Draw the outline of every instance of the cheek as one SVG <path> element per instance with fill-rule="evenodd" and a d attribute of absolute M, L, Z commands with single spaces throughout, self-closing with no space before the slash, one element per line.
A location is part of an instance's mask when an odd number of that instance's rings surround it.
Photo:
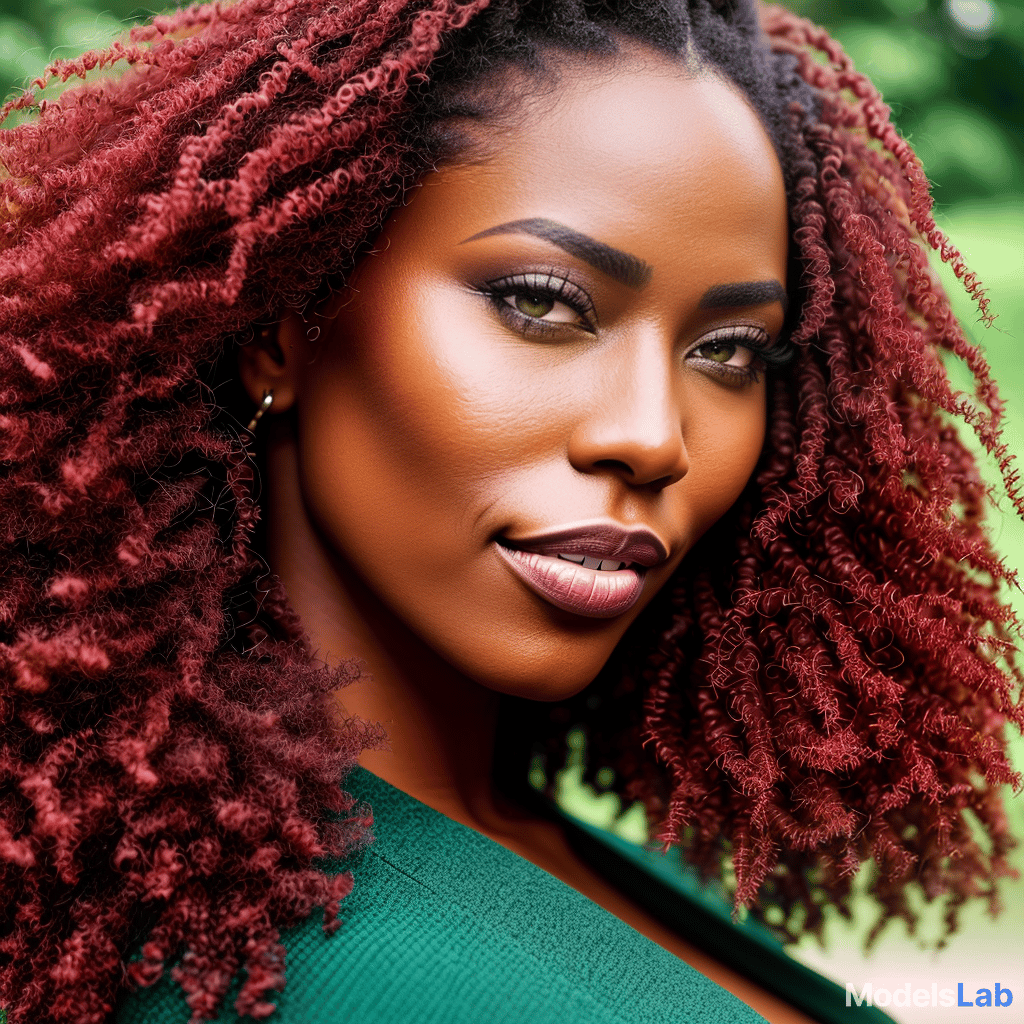
<path fill-rule="evenodd" d="M 452 534 L 443 514 L 452 507 L 452 464 L 461 461 L 441 403 L 430 405 L 422 394 L 378 373 L 326 373 L 300 407 L 299 444 L 303 493 L 314 518 L 336 547 L 365 569 L 381 561 L 392 571 L 394 560 L 407 558 L 421 564 L 429 555 L 441 560 L 451 556 L 444 546 Z M 467 476 L 460 479 L 463 495 L 472 487 Z"/>
<path fill-rule="evenodd" d="M 728 396 L 728 401 L 715 403 L 714 408 L 704 408 L 700 417 L 691 422 L 684 434 L 691 469 L 683 483 L 688 485 L 688 500 L 698 528 L 698 536 L 704 533 L 735 503 L 747 484 L 759 460 L 766 434 L 766 392 L 764 383 L 757 385 L 757 394 Z"/>
<path fill-rule="evenodd" d="M 430 289 L 407 280 L 404 288 L 370 287 L 359 307 L 336 326 L 337 336 L 322 379 L 313 379 L 314 401 L 326 406 L 325 415 L 337 417 L 346 429 L 363 433 L 363 445 L 409 473 L 424 472 L 436 483 L 483 470 L 487 452 L 500 452 L 515 433 L 517 401 L 502 346 L 489 343 L 486 318 L 481 315 L 480 299 L 455 289 Z"/>
<path fill-rule="evenodd" d="M 303 493 L 312 516 L 331 543 L 369 579 L 391 589 L 401 582 L 401 599 L 415 597 L 414 568 L 428 581 L 478 560 L 486 542 L 486 530 L 476 525 L 495 492 L 507 490 L 529 454 L 506 350 L 490 343 L 475 297 L 449 292 L 436 302 L 427 289 L 379 289 L 371 279 L 362 292 L 360 305 L 342 310 L 305 380 L 299 403 L 299 443 Z"/>

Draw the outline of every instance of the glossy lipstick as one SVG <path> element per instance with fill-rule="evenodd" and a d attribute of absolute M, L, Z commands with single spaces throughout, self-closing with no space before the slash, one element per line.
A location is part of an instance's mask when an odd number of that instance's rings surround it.
<path fill-rule="evenodd" d="M 643 528 L 625 528 L 615 524 L 601 523 L 560 528 L 525 538 L 507 538 L 496 542 L 499 553 L 514 572 L 535 593 L 560 609 L 587 617 L 612 618 L 625 612 L 637 602 L 642 594 L 646 569 L 668 558 L 667 546 L 652 532 Z"/>

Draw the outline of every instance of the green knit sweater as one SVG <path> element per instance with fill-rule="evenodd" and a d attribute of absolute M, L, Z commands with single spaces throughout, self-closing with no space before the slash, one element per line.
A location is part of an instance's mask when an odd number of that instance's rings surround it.
<path fill-rule="evenodd" d="M 287 954 L 287 983 L 270 1022 L 280 1024 L 505 1024 L 635 1024 L 644 1020 L 672 1024 L 752 1024 L 764 1020 L 749 1007 L 567 885 L 493 841 L 431 809 L 363 769 L 355 769 L 345 788 L 374 807 L 376 841 L 345 865 L 355 876 L 355 890 L 341 904 L 342 927 L 331 938 L 324 937 L 319 913 L 282 935 Z M 191 1015 L 177 986 L 166 977 L 156 985 L 128 996 L 115 1013 L 116 1024 L 185 1024 Z M 238 1021 L 229 999 L 218 1021 Z"/>

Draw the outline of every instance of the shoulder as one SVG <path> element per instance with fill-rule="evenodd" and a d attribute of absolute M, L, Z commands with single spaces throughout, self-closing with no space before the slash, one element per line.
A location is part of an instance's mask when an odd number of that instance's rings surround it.
<path fill-rule="evenodd" d="M 456 1023 L 466 1022 L 628 1024 L 643 1019 L 744 1024 L 762 1020 L 740 1001 L 570 887 L 486 837 L 444 817 L 364 772 L 351 780 L 351 790 L 372 803 L 378 823 L 376 842 L 347 864 L 355 878 L 355 889 L 342 903 L 339 932 L 326 938 L 316 916 L 281 936 L 287 952 L 287 983 L 272 1019 L 281 1024 L 310 1024 L 321 1021 Z M 190 1014 L 177 987 L 165 979 L 152 989 L 129 996 L 118 1012 L 116 1024 L 184 1024 Z M 218 1021 L 236 1021 L 229 999 Z"/>

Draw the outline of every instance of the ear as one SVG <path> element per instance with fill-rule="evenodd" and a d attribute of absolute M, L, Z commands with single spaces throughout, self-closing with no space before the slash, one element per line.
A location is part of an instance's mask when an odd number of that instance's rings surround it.
<path fill-rule="evenodd" d="M 259 406 L 266 391 L 273 391 L 273 402 L 269 410 L 270 415 L 285 412 L 293 405 L 298 394 L 302 371 L 308 364 L 311 353 L 306 324 L 297 312 L 289 312 L 279 323 L 255 328 L 255 339 L 237 349 L 240 379 L 255 406 Z"/>

